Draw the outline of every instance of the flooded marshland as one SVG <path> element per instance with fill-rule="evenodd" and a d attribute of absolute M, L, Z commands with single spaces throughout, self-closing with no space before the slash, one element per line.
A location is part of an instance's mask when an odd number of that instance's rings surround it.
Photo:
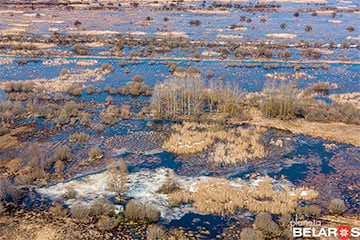
<path fill-rule="evenodd" d="M 356 1 L 328 0 L 300 1 L 152 1 L 127 2 L 109 1 L 44 1 L 31 3 L 15 1 L 0 4 L 0 239 L 293 239 L 290 221 L 295 218 L 312 221 L 321 221 L 323 225 L 334 227 L 341 225 L 357 227 L 360 205 L 360 95 L 359 44 L 360 6 Z"/>

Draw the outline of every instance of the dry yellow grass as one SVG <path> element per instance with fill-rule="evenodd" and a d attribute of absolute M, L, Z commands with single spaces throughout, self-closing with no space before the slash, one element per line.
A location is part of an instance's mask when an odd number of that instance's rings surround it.
<path fill-rule="evenodd" d="M 309 136 L 321 138 L 327 140 L 334 141 L 346 144 L 350 144 L 360 148 L 360 126 L 336 122 L 311 122 L 304 119 L 286 120 L 264 118 L 259 110 L 252 108 L 248 111 L 250 116 L 251 120 L 247 121 L 240 121 L 236 119 L 229 120 L 235 124 L 241 123 L 245 123 L 257 126 L 268 127 L 289 131 L 295 134 L 303 134 Z"/>
<path fill-rule="evenodd" d="M 290 189 L 286 187 L 283 187 L 282 191 L 275 191 L 272 187 L 272 179 L 266 176 L 264 180 L 260 182 L 257 186 L 239 186 L 227 180 L 214 178 L 209 180 L 205 180 L 197 183 L 188 185 L 185 189 L 172 193 L 168 194 L 170 202 L 175 205 L 181 203 L 192 203 L 197 212 L 205 214 L 216 214 L 235 213 L 236 210 L 244 208 L 256 213 L 263 212 L 269 212 L 273 214 L 279 214 L 294 213 L 299 200 L 309 201 L 316 198 L 318 194 L 316 191 L 305 188 Z"/>
<path fill-rule="evenodd" d="M 354 104 L 355 107 L 359 109 L 360 109 L 360 92 L 356 92 L 352 93 L 336 94 L 334 94 L 330 95 L 329 98 L 333 101 L 340 104 L 350 103 Z"/>
<path fill-rule="evenodd" d="M 163 144 L 163 148 L 168 151 L 172 152 L 176 154 L 191 154 L 201 152 L 208 148 L 212 144 L 216 138 L 220 138 L 226 133 L 223 129 L 216 125 L 206 124 L 201 124 L 189 122 L 186 122 L 181 125 L 177 124 L 173 126 L 173 132 L 168 140 Z"/>
<path fill-rule="evenodd" d="M 233 164 L 240 162 L 246 162 L 250 160 L 258 158 L 262 158 L 266 156 L 266 152 L 264 146 L 260 143 L 261 134 L 267 130 L 262 128 L 258 127 L 256 128 L 250 128 L 246 129 L 240 128 L 234 129 L 227 131 L 224 141 L 219 143 L 215 144 L 214 149 L 210 154 L 209 159 L 210 161 L 218 163 Z"/>
<path fill-rule="evenodd" d="M 279 39 L 294 39 L 298 36 L 296 34 L 280 33 L 275 33 L 271 34 L 266 34 L 267 37 Z"/>
<path fill-rule="evenodd" d="M 261 127 L 244 129 L 242 128 L 230 129 L 224 129 L 221 125 L 189 122 L 185 122 L 183 125 L 177 124 L 173 126 L 173 132 L 167 141 L 163 144 L 163 148 L 168 151 L 178 154 L 190 154 L 202 152 L 215 143 L 214 148 L 210 153 L 209 157 L 209 161 L 218 163 L 235 164 L 239 162 L 246 162 L 252 159 L 264 157 L 266 154 L 264 146 L 260 142 L 261 134 L 267 130 Z"/>

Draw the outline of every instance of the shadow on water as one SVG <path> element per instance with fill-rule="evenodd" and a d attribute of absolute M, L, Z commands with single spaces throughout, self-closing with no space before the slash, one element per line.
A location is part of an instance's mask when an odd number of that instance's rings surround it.
<path fill-rule="evenodd" d="M 165 227 L 170 228 L 177 228 L 181 227 L 187 231 L 197 232 L 200 230 L 209 232 L 206 235 L 207 238 L 215 238 L 217 234 L 221 234 L 223 228 L 225 227 L 226 223 L 220 216 L 213 215 L 207 214 L 209 215 L 204 215 L 193 213 L 187 213 L 187 214 L 182 217 L 182 218 L 178 220 L 174 220 L 167 224 L 164 224 Z"/>
<path fill-rule="evenodd" d="M 271 177 L 277 176 L 279 177 L 283 175 L 289 180 L 294 183 L 298 183 L 303 180 L 308 176 L 309 172 L 308 170 L 310 166 L 315 165 L 320 168 L 320 173 L 327 174 L 336 173 L 335 169 L 329 165 L 329 160 L 333 157 L 334 153 L 325 150 L 327 149 L 324 146 L 324 141 L 316 139 L 300 136 L 301 139 L 306 141 L 302 141 L 301 140 L 302 144 L 297 146 L 294 150 L 285 156 L 284 157 L 291 159 L 297 159 L 301 158 L 301 162 L 292 164 L 291 166 L 282 168 L 282 170 L 278 172 L 270 174 Z M 308 159 L 314 159 L 315 156 L 315 163 L 313 160 L 311 161 Z"/>

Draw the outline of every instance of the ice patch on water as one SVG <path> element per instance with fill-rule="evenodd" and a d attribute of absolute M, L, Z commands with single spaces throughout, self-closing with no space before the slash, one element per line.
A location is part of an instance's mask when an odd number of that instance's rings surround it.
<path fill-rule="evenodd" d="M 145 170 L 129 174 L 127 183 L 128 191 L 127 196 L 128 196 L 142 203 L 151 205 L 155 207 L 160 211 L 162 221 L 168 222 L 180 219 L 187 213 L 194 210 L 190 205 L 186 205 L 178 207 L 171 207 L 166 194 L 157 193 L 158 190 L 166 180 L 169 175 L 173 175 L 182 188 L 187 188 L 191 192 L 197 192 L 196 185 L 199 181 L 204 181 L 214 178 L 212 177 L 203 176 L 197 177 L 184 177 L 175 175 L 172 169 L 164 168 L 158 168 L 154 170 Z M 82 177 L 66 182 L 61 183 L 48 187 L 38 189 L 38 192 L 49 197 L 54 200 L 62 199 L 62 195 L 70 189 L 76 190 L 77 194 L 75 199 L 67 200 L 64 202 L 70 206 L 76 203 L 84 203 L 89 204 L 93 201 L 100 198 L 111 198 L 115 196 L 115 193 L 108 190 L 107 185 L 109 178 L 108 172 L 102 172 Z M 240 188 L 245 185 L 254 186 L 265 179 L 262 177 L 247 181 L 240 179 L 232 179 L 232 186 Z M 280 187 L 280 185 L 292 185 L 288 183 L 273 181 L 274 186 Z M 122 207 L 118 205 L 118 210 L 121 211 Z"/>

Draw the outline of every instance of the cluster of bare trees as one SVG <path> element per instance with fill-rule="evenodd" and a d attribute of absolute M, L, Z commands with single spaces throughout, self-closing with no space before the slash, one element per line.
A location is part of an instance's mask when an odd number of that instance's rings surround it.
<path fill-rule="evenodd" d="M 286 120 L 291 119 L 295 117 L 296 107 L 295 108 L 296 97 L 298 93 L 297 88 L 289 83 L 282 83 L 278 85 L 275 80 L 274 81 L 268 82 L 262 92 L 266 96 L 262 104 L 262 110 L 263 114 L 267 117 L 274 118 L 278 118 Z"/>
<path fill-rule="evenodd" d="M 220 112 L 230 114 L 235 114 L 238 109 L 239 103 L 243 94 L 239 89 L 239 88 L 230 84 L 225 84 L 221 81 L 214 81 L 207 84 L 205 82 L 202 78 L 176 77 L 165 80 L 163 83 L 156 84 L 152 98 L 152 108 L 156 115 L 161 118 L 172 118 L 183 115 L 184 116 L 198 116 L 206 112 L 215 113 L 219 113 Z"/>

